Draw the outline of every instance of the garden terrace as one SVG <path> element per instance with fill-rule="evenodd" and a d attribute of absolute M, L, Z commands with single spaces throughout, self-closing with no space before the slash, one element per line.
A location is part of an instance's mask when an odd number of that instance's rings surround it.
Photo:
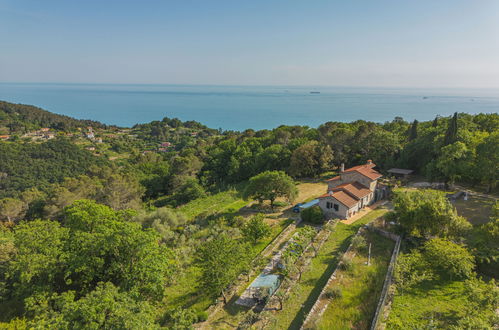
<path fill-rule="evenodd" d="M 341 267 L 336 273 L 336 278 L 331 282 L 327 290 L 331 290 L 332 296 L 336 293 L 336 297 L 330 297 L 330 302 L 320 320 L 316 324 L 319 329 L 345 328 L 364 329 L 368 328 L 373 318 L 383 286 L 384 281 L 393 248 L 395 243 L 391 240 L 376 233 L 367 231 L 361 234 L 366 240 L 367 245 L 371 244 L 371 254 L 370 265 L 367 265 L 368 253 L 367 247 L 360 249 L 353 248 L 348 255 L 343 256 L 348 260 L 345 267 Z"/>
<path fill-rule="evenodd" d="M 275 312 L 275 325 L 271 328 L 280 329 L 286 328 L 291 329 L 300 329 L 304 319 L 317 299 L 321 291 L 336 267 L 342 255 L 349 245 L 352 238 L 360 227 L 382 216 L 389 211 L 387 208 L 381 208 L 371 212 L 351 225 L 347 225 L 342 223 L 338 223 L 327 239 L 318 251 L 316 256 L 311 259 L 311 263 L 302 274 L 301 280 L 294 285 L 288 297 L 284 300 L 282 310 Z"/>

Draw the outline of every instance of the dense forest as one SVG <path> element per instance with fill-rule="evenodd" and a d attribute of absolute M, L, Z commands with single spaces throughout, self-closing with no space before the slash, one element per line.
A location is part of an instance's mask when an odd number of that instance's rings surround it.
<path fill-rule="evenodd" d="M 55 114 L 34 106 L 21 104 L 15 104 L 3 101 L 0 101 L 0 134 L 18 134 L 25 133 L 32 130 L 46 127 L 64 131 L 88 126 L 101 127 L 106 127 L 106 126 L 96 121 L 90 120 L 78 120 L 67 116 Z"/>
<path fill-rule="evenodd" d="M 377 123 L 360 120 L 351 123 L 327 122 L 317 128 L 302 126 L 283 126 L 270 130 L 223 131 L 209 128 L 197 122 L 166 118 L 130 128 L 109 127 L 94 121 L 82 121 L 54 114 L 36 107 L 0 102 L 0 128 L 12 137 L 0 142 L 0 307 L 4 312 L 0 320 L 13 327 L 59 328 L 152 328 L 166 325 L 178 329 L 189 328 L 192 323 L 205 319 L 204 308 L 196 308 L 196 296 L 177 302 L 168 296 L 168 288 L 177 285 L 181 277 L 198 276 L 199 291 L 203 291 L 203 299 L 211 301 L 224 294 L 226 287 L 255 263 L 254 257 L 277 228 L 269 228 L 257 214 L 248 220 L 229 212 L 205 212 L 192 216 L 182 209 L 213 196 L 231 194 L 257 200 L 270 200 L 273 208 L 275 196 L 267 197 L 260 188 L 276 181 L 285 188 L 280 195 L 292 200 L 296 195 L 293 180 L 308 178 L 321 179 L 333 176 L 342 164 L 352 166 L 372 160 L 382 174 L 392 167 L 407 168 L 429 181 L 465 185 L 484 192 L 496 192 L 499 160 L 499 117 L 498 113 L 473 115 L 461 113 L 422 122 L 408 122 L 398 117 L 389 122 Z M 496 247 L 488 244 L 496 229 L 478 228 L 471 234 L 462 234 L 458 225 L 448 227 L 460 233 L 441 236 L 480 237 L 471 243 L 478 265 L 497 263 Z M 435 236 L 441 228 L 432 233 L 432 222 L 428 220 L 424 228 L 406 227 L 407 233 L 416 232 L 415 237 Z M 49 139 L 33 139 L 29 133 L 45 127 L 55 134 Z M 397 211 L 402 219 L 406 215 L 400 200 Z M 406 276 L 399 270 L 400 282 Z M 455 219 L 450 209 L 447 218 Z"/>

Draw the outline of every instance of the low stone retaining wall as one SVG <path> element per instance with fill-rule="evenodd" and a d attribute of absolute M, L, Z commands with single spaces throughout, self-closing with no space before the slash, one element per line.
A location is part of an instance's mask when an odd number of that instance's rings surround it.
<path fill-rule="evenodd" d="M 390 262 L 380 298 L 371 326 L 371 330 L 374 330 L 378 323 L 382 311 L 385 305 L 388 291 L 392 279 L 394 266 L 400 249 L 401 238 L 399 236 L 372 226 L 371 224 L 360 228 L 354 237 L 359 235 L 364 227 L 369 230 L 377 233 L 396 242 L 395 245 Z M 319 319 L 323 314 L 329 305 L 329 301 L 321 307 L 321 300 L 326 299 L 325 292 L 336 278 L 336 273 L 343 263 L 341 259 L 336 268 L 324 286 L 314 305 L 309 312 L 300 329 L 303 330 L 307 324 L 315 318 Z M 344 253 L 343 255 L 347 255 L 350 251 L 353 245 L 351 244 Z"/>
<path fill-rule="evenodd" d="M 343 263 L 343 260 L 340 259 L 335 269 L 321 291 L 316 301 L 307 315 L 300 329 L 304 329 L 307 323 L 311 322 L 314 317 L 320 318 L 323 314 L 327 308 L 329 304 L 329 302 L 320 308 L 320 304 L 321 300 L 326 299 L 325 295 L 326 289 L 330 286 L 331 282 L 336 279 L 336 273 Z M 350 251 L 352 247 L 352 244 L 350 244 L 347 249 L 342 255 L 347 255 Z M 354 236 L 355 237 L 361 233 L 363 227 L 361 227 Z"/>
<path fill-rule="evenodd" d="M 399 236 L 371 226 L 367 228 L 382 235 L 395 241 L 395 245 L 385 279 L 382 291 L 373 320 L 372 321 L 370 329 L 375 330 L 380 322 L 380 318 L 384 309 L 388 295 L 388 291 L 392 281 L 393 273 L 396 261 L 399 253 L 401 242 L 401 237 Z"/>

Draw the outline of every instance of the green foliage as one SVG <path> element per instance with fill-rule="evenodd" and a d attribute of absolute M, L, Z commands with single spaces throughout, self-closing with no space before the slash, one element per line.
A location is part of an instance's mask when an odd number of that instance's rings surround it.
<path fill-rule="evenodd" d="M 416 120 L 415 119 L 411 126 L 409 132 L 408 136 L 408 140 L 411 141 L 415 140 L 418 136 L 418 126 L 419 122 Z"/>
<path fill-rule="evenodd" d="M 69 237 L 69 230 L 60 226 L 59 222 L 36 220 L 34 221 L 20 224 L 15 227 L 14 234 L 14 242 L 16 250 L 16 254 L 10 261 L 6 268 L 7 283 L 12 289 L 11 295 L 21 300 L 28 297 L 35 292 L 52 292 L 56 291 L 58 286 L 63 283 L 64 266 L 68 261 L 68 254 L 65 250 L 65 245 Z"/>
<path fill-rule="evenodd" d="M 333 156 L 333 152 L 330 147 L 321 145 L 316 141 L 311 141 L 303 144 L 294 150 L 291 157 L 291 161 L 289 171 L 290 174 L 295 177 L 313 177 L 329 169 Z"/>
<path fill-rule="evenodd" d="M 185 204 L 191 201 L 196 199 L 205 197 L 206 193 L 203 187 L 194 179 L 188 179 L 178 190 L 173 197 L 178 204 Z"/>
<path fill-rule="evenodd" d="M 8 295 L 14 299 L 35 302 L 43 296 L 49 296 L 53 293 L 64 294 L 73 291 L 82 296 L 91 293 L 99 282 L 109 282 L 137 300 L 156 300 L 162 297 L 164 287 L 173 268 L 171 261 L 172 256 L 167 248 L 158 244 L 158 236 L 153 230 L 142 230 L 140 225 L 126 220 L 130 215 L 126 211 L 115 211 L 106 206 L 85 200 L 76 202 L 65 209 L 62 227 L 58 222 L 41 220 L 23 222 L 15 227 L 13 234 L 15 254 L 8 253 L 8 240 L 2 246 L 9 262 L 4 266 L 6 287 L 10 289 Z"/>
<path fill-rule="evenodd" d="M 153 307 L 146 302 L 133 300 L 127 292 L 120 292 L 119 288 L 108 282 L 109 283 L 99 283 L 94 290 L 78 300 L 74 300 L 74 294 L 70 292 L 52 296 L 47 299 L 41 296 L 29 298 L 27 304 L 27 309 L 30 314 L 33 314 L 34 318 L 28 322 L 28 327 L 41 328 L 76 329 L 150 329 L 160 328 L 155 323 L 155 313 Z"/>
<path fill-rule="evenodd" d="M 499 269 L 499 201 L 494 204 L 492 215 L 489 222 L 476 227 L 474 229 L 468 240 L 474 254 L 480 267 L 480 270 L 492 275 Z"/>
<path fill-rule="evenodd" d="M 444 145 L 448 145 L 453 143 L 457 140 L 458 132 L 458 114 L 456 111 L 453 116 L 449 122 L 447 130 L 444 139 Z"/>
<path fill-rule="evenodd" d="M 20 219 L 24 215 L 23 212 L 26 206 L 21 200 L 13 198 L 4 198 L 0 200 L 0 220 L 7 221 L 11 223 Z"/>
<path fill-rule="evenodd" d="M 476 148 L 476 159 L 475 166 L 476 168 L 475 173 L 479 182 L 489 185 L 488 186 L 489 193 L 496 185 L 499 178 L 498 176 L 499 170 L 499 132 L 495 131 L 483 140 Z"/>
<path fill-rule="evenodd" d="M 189 330 L 194 329 L 191 325 L 198 321 L 198 316 L 193 310 L 186 308 L 177 308 L 169 313 L 169 319 L 170 329 L 175 330 Z"/>
<path fill-rule="evenodd" d="M 188 221 L 184 214 L 172 209 L 166 208 L 160 208 L 148 213 L 142 213 L 135 216 L 133 220 L 139 223 L 141 223 L 144 228 L 152 228 L 156 230 L 161 237 L 162 241 L 171 246 L 173 246 L 178 235 L 177 229 L 180 227 L 185 225 Z"/>
<path fill-rule="evenodd" d="M 269 225 L 264 221 L 264 214 L 259 214 L 252 217 L 246 222 L 242 228 L 242 232 L 244 237 L 249 241 L 255 244 L 260 240 L 265 237 L 271 234 L 271 229 Z"/>
<path fill-rule="evenodd" d="M 404 231 L 409 234 L 415 236 L 428 238 L 433 236 L 450 237 L 457 237 L 461 236 L 471 229 L 471 226 L 467 220 L 457 215 L 455 208 L 450 203 L 441 192 L 431 190 L 398 192 L 393 200 L 395 213 L 394 216 L 398 221 Z"/>
<path fill-rule="evenodd" d="M 6 173 L 5 177 L 0 180 L 0 197 L 8 197 L 32 187 L 43 189 L 47 189 L 51 183 L 61 182 L 67 177 L 74 177 L 83 174 L 93 165 L 101 166 L 107 163 L 101 158 L 94 157 L 90 152 L 81 149 L 66 139 L 58 138 L 40 144 L 30 143 L 23 144 L 17 143 L 0 143 L 0 173 Z"/>
<path fill-rule="evenodd" d="M 444 280 L 466 279 L 472 277 L 475 265 L 473 256 L 465 247 L 447 240 L 439 238 L 435 238 L 426 242 L 420 250 L 416 249 L 407 254 L 403 254 L 399 257 L 395 268 L 394 277 L 398 289 L 403 290 L 416 285 L 424 281 L 428 281 L 437 278 Z"/>
<path fill-rule="evenodd" d="M 71 230 L 68 248 L 71 258 L 65 273 L 66 282 L 80 291 L 91 287 L 97 281 L 110 281 L 135 295 L 147 298 L 160 299 L 163 294 L 163 288 L 172 269 L 170 262 L 171 256 L 169 250 L 158 244 L 159 235 L 154 230 L 142 230 L 139 224 L 128 222 L 123 219 L 123 213 L 114 211 L 110 208 L 90 201 L 78 201 L 65 210 L 64 221 Z"/>
<path fill-rule="evenodd" d="M 96 121 L 86 120 L 79 120 L 66 116 L 56 114 L 46 111 L 34 106 L 19 104 L 15 104 L 3 101 L 0 101 L 0 127 L 9 127 L 10 134 L 19 133 L 24 133 L 30 130 L 38 129 L 44 127 L 60 130 L 71 130 L 79 127 L 83 128 L 84 127 L 91 126 L 97 128 L 106 127 L 106 126 Z"/>
<path fill-rule="evenodd" d="M 208 292 L 212 297 L 216 297 L 221 294 L 224 295 L 225 290 L 236 278 L 249 263 L 246 247 L 244 245 L 225 234 L 222 234 L 206 242 L 199 248 L 197 262 L 202 271 L 200 287 Z"/>
<path fill-rule="evenodd" d="M 497 317 L 494 312 L 497 307 L 498 288 L 494 281 L 487 283 L 480 280 L 472 279 L 465 281 L 428 281 L 422 282 L 407 290 L 402 294 L 395 295 L 387 322 L 386 329 L 424 329 L 428 328 L 445 329 L 494 329 L 497 323 Z"/>
<path fill-rule="evenodd" d="M 430 280 L 434 278 L 434 273 L 424 255 L 420 251 L 416 250 L 410 253 L 402 254 L 398 257 L 394 272 L 394 280 L 397 285 L 397 288 L 402 291 L 424 281 Z"/>
<path fill-rule="evenodd" d="M 367 247 L 367 243 L 366 239 L 362 236 L 360 235 L 356 235 L 352 240 L 351 244 L 353 249 L 354 249 L 357 251 L 364 251 Z"/>
<path fill-rule="evenodd" d="M 463 279 L 468 278 L 472 275 L 475 265 L 473 256 L 470 253 L 465 247 L 447 240 L 439 238 L 435 238 L 426 242 L 423 246 L 423 254 L 432 269 L 442 277 L 448 277 L 451 279 Z"/>
<path fill-rule="evenodd" d="M 333 287 L 327 289 L 324 294 L 327 299 L 341 299 L 343 296 L 343 292 L 341 288 L 339 287 Z"/>
<path fill-rule="evenodd" d="M 316 205 L 305 209 L 301 211 L 301 217 L 304 221 L 309 222 L 315 224 L 322 224 L 324 221 L 324 214 L 322 210 L 319 206 Z"/>
<path fill-rule="evenodd" d="M 288 175 L 281 171 L 265 171 L 251 178 L 244 193 L 245 198 L 253 198 L 260 201 L 269 200 L 272 208 L 275 200 L 279 197 L 284 197 L 290 201 L 294 200 L 297 195 L 297 189 L 294 182 Z"/>

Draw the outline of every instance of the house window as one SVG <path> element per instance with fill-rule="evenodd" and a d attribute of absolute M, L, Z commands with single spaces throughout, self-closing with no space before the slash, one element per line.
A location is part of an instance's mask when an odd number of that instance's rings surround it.
<path fill-rule="evenodd" d="M 331 202 L 327 202 L 326 204 L 326 208 L 329 209 L 331 208 L 332 204 Z"/>
<path fill-rule="evenodd" d="M 333 207 L 335 211 L 339 211 L 339 205 L 338 204 L 334 204 Z"/>

